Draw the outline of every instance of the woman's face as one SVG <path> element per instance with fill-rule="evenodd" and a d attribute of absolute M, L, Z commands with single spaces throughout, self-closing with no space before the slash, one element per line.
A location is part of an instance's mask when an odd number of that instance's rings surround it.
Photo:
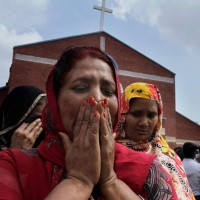
<path fill-rule="evenodd" d="M 112 70 L 108 64 L 103 61 L 96 58 L 88 57 L 76 62 L 70 72 L 65 75 L 64 79 L 64 83 L 59 92 L 58 97 L 58 105 L 62 121 L 65 129 L 68 135 L 73 139 L 73 131 L 74 127 L 78 114 L 80 105 L 84 100 L 88 100 L 88 98 L 92 95 L 97 102 L 107 98 L 111 115 L 112 123 L 114 124 L 117 118 L 118 103 L 117 98 L 116 84 L 114 78 Z"/>
<path fill-rule="evenodd" d="M 31 111 L 31 112 L 26 118 L 24 121 L 30 123 L 34 121 L 35 119 L 43 117 L 42 116 L 42 111 L 45 105 L 45 101 L 41 102 L 40 104 L 36 104 L 35 108 Z"/>
<path fill-rule="evenodd" d="M 125 125 L 125 132 L 127 137 L 136 142 L 140 141 L 145 140 L 151 136 L 152 135 L 157 123 L 158 123 L 158 106 L 156 102 L 148 99 L 136 98 L 131 102 L 130 106 L 129 111 L 126 116 Z"/>

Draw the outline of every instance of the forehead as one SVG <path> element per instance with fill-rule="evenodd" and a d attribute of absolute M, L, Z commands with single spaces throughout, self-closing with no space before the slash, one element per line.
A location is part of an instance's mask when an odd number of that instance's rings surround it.
<path fill-rule="evenodd" d="M 87 57 L 83 59 L 76 62 L 71 70 L 66 74 L 65 79 L 66 77 L 68 81 L 69 80 L 80 77 L 85 77 L 92 78 L 92 76 L 95 76 L 107 79 L 111 81 L 114 81 L 114 75 L 113 71 L 109 65 L 105 62 L 97 58 Z"/>
<path fill-rule="evenodd" d="M 158 105 L 156 101 L 148 99 L 139 98 L 135 98 L 131 100 L 130 103 L 130 110 L 146 110 L 153 111 L 158 109 Z"/>

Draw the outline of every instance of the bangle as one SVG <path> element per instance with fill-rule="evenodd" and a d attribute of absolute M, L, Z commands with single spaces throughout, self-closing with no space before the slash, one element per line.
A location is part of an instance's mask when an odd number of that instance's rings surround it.
<path fill-rule="evenodd" d="M 139 198 L 140 196 L 140 199 L 145 200 L 142 196 L 138 195 Z"/>

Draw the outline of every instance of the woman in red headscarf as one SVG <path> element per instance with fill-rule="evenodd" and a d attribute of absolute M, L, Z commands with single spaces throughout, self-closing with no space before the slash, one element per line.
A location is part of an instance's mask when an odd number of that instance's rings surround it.
<path fill-rule="evenodd" d="M 135 199 L 176 199 L 173 186 L 169 177 L 153 155 L 147 155 L 143 153 L 138 153 L 127 148 L 119 144 L 115 144 L 112 133 L 116 130 L 120 113 L 120 90 L 118 77 L 116 71 L 116 64 L 112 58 L 97 48 L 84 46 L 75 46 L 67 49 L 62 55 L 48 77 L 46 88 L 47 98 L 47 104 L 43 112 L 43 126 L 46 136 L 38 148 L 24 151 L 14 150 L 6 150 L 0 153 L 0 168 L 1 172 L 0 187 L 0 199 L 31 199 L 40 200 L 44 199 L 49 200 L 54 199 L 58 200 L 65 199 L 113 199 L 118 200 Z"/>

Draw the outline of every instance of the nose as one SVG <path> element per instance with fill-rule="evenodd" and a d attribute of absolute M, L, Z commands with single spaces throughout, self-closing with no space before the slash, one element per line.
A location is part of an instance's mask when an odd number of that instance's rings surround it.
<path fill-rule="evenodd" d="M 147 127 L 148 125 L 148 123 L 149 121 L 147 117 L 143 116 L 144 117 L 141 117 L 139 121 L 139 125 L 142 127 Z"/>
<path fill-rule="evenodd" d="M 94 88 L 91 92 L 91 94 L 90 95 L 94 97 L 92 98 L 96 99 L 94 100 L 98 102 L 104 99 L 105 98 L 101 92 L 101 90 L 96 88 Z"/>

